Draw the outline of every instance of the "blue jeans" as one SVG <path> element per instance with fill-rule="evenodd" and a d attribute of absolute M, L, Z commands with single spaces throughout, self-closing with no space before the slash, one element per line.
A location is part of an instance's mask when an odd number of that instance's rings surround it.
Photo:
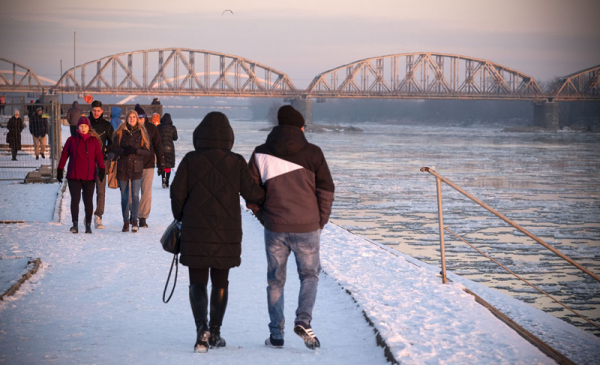
<path fill-rule="evenodd" d="M 294 253 L 301 285 L 299 295 L 295 321 L 310 323 L 312 319 L 312 313 L 317 295 L 318 277 L 321 270 L 319 252 L 321 230 L 304 233 L 277 233 L 265 229 L 265 242 L 268 265 L 267 279 L 268 283 L 267 292 L 270 321 L 269 326 L 272 337 L 276 339 L 283 339 L 285 323 L 284 312 L 284 289 L 286 278 L 287 261 L 290 253 Z"/>
<path fill-rule="evenodd" d="M 140 180 L 119 180 L 119 184 L 121 195 L 121 205 L 123 217 L 123 222 L 128 222 L 129 219 L 130 209 L 133 220 L 138 220 L 138 215 L 140 203 L 141 178 Z M 130 182 L 131 184 L 131 195 L 132 199 L 131 206 L 129 204 L 129 194 Z"/>

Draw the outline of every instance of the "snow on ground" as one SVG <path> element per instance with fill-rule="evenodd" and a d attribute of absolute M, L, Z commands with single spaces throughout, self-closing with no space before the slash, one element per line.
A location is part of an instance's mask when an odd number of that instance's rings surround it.
<path fill-rule="evenodd" d="M 554 363 L 549 358 L 511 330 L 462 290 L 463 286 L 473 287 L 453 276 L 454 283 L 442 285 L 436 269 L 332 225 L 327 226 L 322 237 L 322 264 L 326 274 L 321 275 L 313 325 L 323 347 L 315 352 L 307 349 L 289 327 L 284 350 L 275 350 L 264 347 L 264 340 L 268 335 L 266 300 L 266 260 L 264 252 L 262 227 L 248 212 L 243 213 L 244 234 L 242 266 L 232 270 L 230 277 L 230 299 L 222 331 L 228 347 L 203 354 L 193 354 L 195 330 L 187 293 L 188 280 L 187 269 L 181 265 L 179 281 L 171 302 L 165 305 L 161 300 L 171 256 L 163 251 L 157 240 L 171 219 L 168 191 L 161 188 L 159 179 L 155 179 L 150 227 L 136 234 L 119 232 L 122 225 L 118 190 L 108 189 L 104 230 L 95 230 L 92 235 L 68 233 L 70 218 L 68 189 L 59 205 L 62 209 L 60 221 L 30 222 L 0 226 L 0 257 L 28 256 L 42 258 L 43 266 L 16 294 L 0 304 L 0 362 L 15 364 L 79 363 L 119 364 L 207 363 L 234 364 L 292 363 L 297 364 L 386 364 L 382 348 L 377 346 L 374 333 L 363 317 L 363 310 L 374 323 L 398 360 L 405 364 Z M 538 323 L 547 336 L 566 349 L 571 348 L 576 363 L 591 363 L 598 358 L 600 340 L 574 327 L 570 337 L 564 337 L 550 316 L 523 303 L 507 300 L 499 293 L 497 299 L 505 308 Z M 288 326 L 292 324 L 299 285 L 294 260 L 290 260 L 288 282 L 286 286 Z M 21 195 L 39 196 L 49 186 L 58 191 L 58 184 L 44 186 L 35 184 Z M 11 210 L 23 200 L 19 198 L 0 201 L 1 211 Z M 494 294 L 483 298 L 493 303 Z M 523 310 L 520 306 L 531 307 L 532 311 Z M 55 202 L 46 202 L 50 210 Z"/>
<path fill-rule="evenodd" d="M 0 182 L 0 221 L 24 221 L 33 222 L 38 221 L 43 222 L 52 220 L 58 193 L 59 193 L 59 184 L 27 184 L 12 182 Z"/>

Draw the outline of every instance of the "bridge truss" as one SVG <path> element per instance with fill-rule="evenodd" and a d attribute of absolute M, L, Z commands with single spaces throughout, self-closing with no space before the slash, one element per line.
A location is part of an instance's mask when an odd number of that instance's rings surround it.
<path fill-rule="evenodd" d="M 32 70 L 14 61 L 0 57 L 0 89 L 3 89 L 7 91 L 37 91 L 47 90 L 55 85 L 55 81 L 39 76 Z"/>
<path fill-rule="evenodd" d="M 572 74 L 560 79 L 560 82 L 551 93 L 552 98 L 557 101 L 569 101 L 584 100 L 588 101 L 593 100 L 600 101 L 600 65 L 598 65 Z"/>
<path fill-rule="evenodd" d="M 533 78 L 516 70 L 485 60 L 449 54 L 433 53 L 405 53 L 364 59 L 326 71 L 316 76 L 306 91 L 307 96 L 321 98 L 390 98 L 413 99 L 491 99 L 514 100 L 539 100 L 544 98 L 544 93 Z"/>
<path fill-rule="evenodd" d="M 246 97 L 251 96 L 282 96 L 295 95 L 297 91 L 290 79 L 286 74 L 269 67 L 241 57 L 215 52 L 178 48 L 137 51 L 112 55 L 71 68 L 64 73 L 55 87 L 64 92 L 103 94 L 145 95 L 228 96 Z"/>

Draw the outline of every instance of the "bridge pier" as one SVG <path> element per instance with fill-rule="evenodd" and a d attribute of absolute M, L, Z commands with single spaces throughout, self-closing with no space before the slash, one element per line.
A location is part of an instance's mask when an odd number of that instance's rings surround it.
<path fill-rule="evenodd" d="M 544 102 L 540 104 L 534 103 L 534 125 L 545 128 L 551 130 L 558 130 L 559 126 L 559 104 L 556 102 Z"/>
<path fill-rule="evenodd" d="M 313 124 L 313 100 L 305 98 L 296 98 L 291 100 L 291 106 L 302 114 L 305 120 L 305 124 Z"/>

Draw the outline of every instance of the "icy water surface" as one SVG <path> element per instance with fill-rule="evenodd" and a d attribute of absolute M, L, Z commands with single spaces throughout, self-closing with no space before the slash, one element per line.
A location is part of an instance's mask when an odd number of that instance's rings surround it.
<path fill-rule="evenodd" d="M 387 124 L 363 123 L 352 125 L 363 129 L 364 133 L 307 133 L 307 139 L 323 148 L 336 184 L 335 202 L 331 220 L 337 224 L 370 239 L 383 243 L 428 263 L 440 266 L 439 234 L 435 176 L 418 171 L 424 166 L 435 166 L 436 171 L 598 275 L 600 271 L 600 134 L 567 132 L 551 133 L 506 133 L 497 128 L 483 127 L 424 127 Z M 522 277 L 596 322 L 600 323 L 600 284 L 543 247 L 443 183 L 442 188 L 444 225 Z M 584 328 L 600 336 L 599 331 L 513 276 L 454 237 L 445 233 L 447 269 L 475 281 L 481 282 Z M 264 142 L 268 132 L 259 130 L 266 127 L 267 123 L 232 121 L 236 137 L 234 150 L 248 158 L 256 145 Z M 191 133 L 200 120 L 176 121 L 181 141 L 176 146 L 179 159 L 192 148 Z"/>

